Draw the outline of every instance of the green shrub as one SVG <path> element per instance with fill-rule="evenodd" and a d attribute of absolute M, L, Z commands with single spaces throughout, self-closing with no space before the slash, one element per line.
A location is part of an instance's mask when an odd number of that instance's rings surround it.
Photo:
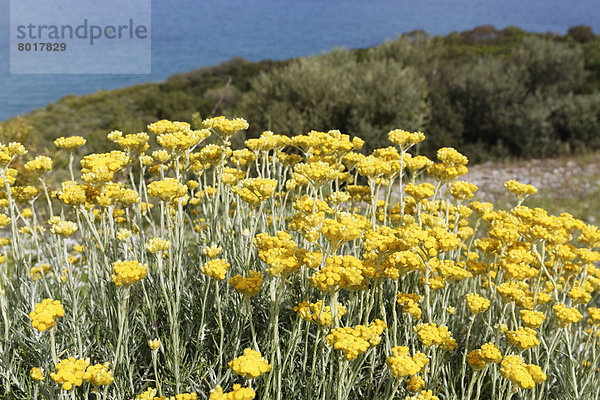
<path fill-rule="evenodd" d="M 369 59 L 358 61 L 349 51 L 337 50 L 326 55 L 296 60 L 283 68 L 259 75 L 251 83 L 251 90 L 243 96 L 240 106 L 240 114 L 247 115 L 251 126 L 265 126 L 274 131 L 292 135 L 307 132 L 312 129 L 325 131 L 339 128 L 342 132 L 362 136 L 371 148 L 381 146 L 387 139 L 380 133 L 399 127 L 409 130 L 422 130 L 431 114 L 426 100 L 427 92 L 426 81 L 416 70 L 397 61 Z"/>

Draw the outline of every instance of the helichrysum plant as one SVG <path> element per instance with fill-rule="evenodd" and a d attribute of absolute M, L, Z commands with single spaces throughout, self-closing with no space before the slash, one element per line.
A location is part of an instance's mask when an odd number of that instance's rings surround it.
<path fill-rule="evenodd" d="M 147 132 L 107 132 L 110 145 L 105 153 L 85 154 L 85 139 L 77 136 L 56 138 L 54 157 L 30 155 L 20 142 L 0 145 L 0 397 L 11 399 L 173 399 L 177 400 L 326 399 L 406 399 L 410 400 L 598 398 L 600 346 L 600 230 L 566 212 L 556 216 L 526 204 L 538 189 L 515 179 L 504 183 L 515 199 L 511 209 L 478 200 L 478 187 L 468 181 L 468 159 L 455 148 L 443 147 L 433 160 L 416 152 L 426 134 L 395 129 L 387 134 L 391 145 L 365 153 L 363 140 L 337 131 L 314 131 L 292 137 L 268 131 L 246 141 L 243 148 L 231 149 L 232 137 L 249 126 L 245 120 L 214 117 L 194 127 L 184 122 L 162 120 L 148 125 Z M 53 174 L 58 166 L 66 165 L 64 173 Z"/>

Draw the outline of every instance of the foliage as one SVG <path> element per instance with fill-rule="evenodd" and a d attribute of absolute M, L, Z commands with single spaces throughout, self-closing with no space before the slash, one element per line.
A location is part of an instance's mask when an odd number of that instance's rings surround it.
<path fill-rule="evenodd" d="M 412 67 L 403 67 L 402 63 L 388 59 L 359 61 L 348 51 L 337 50 L 322 56 L 294 60 L 288 65 L 271 73 L 262 73 L 252 81 L 251 89 L 241 101 L 240 110 L 249 120 L 274 131 L 294 135 L 314 129 L 319 130 L 339 129 L 343 132 L 349 132 L 366 138 L 369 148 L 381 147 L 387 139 L 376 136 L 375 132 L 390 130 L 397 126 L 404 126 L 412 130 L 419 130 L 424 127 L 429 116 L 429 108 L 426 101 L 427 91 L 425 81 Z"/>
<path fill-rule="evenodd" d="M 429 37 L 424 31 L 414 31 L 371 48 L 348 50 L 337 49 L 327 54 L 285 61 L 263 61 L 255 63 L 237 58 L 217 66 L 175 75 L 161 83 L 140 85 L 78 97 L 69 96 L 25 116 L 24 121 L 33 127 L 33 137 L 43 145 L 66 132 L 86 136 L 91 150 L 100 150 L 102 133 L 117 128 L 131 133 L 143 130 L 148 123 L 161 118 L 188 119 L 196 112 L 204 118 L 217 111 L 227 116 L 246 115 L 251 123 L 248 137 L 256 137 L 261 133 L 253 127 L 259 126 L 289 135 L 306 132 L 312 129 L 326 130 L 334 127 L 346 133 L 364 136 L 369 149 L 381 146 L 383 139 L 376 133 L 397 126 L 427 130 L 431 141 L 420 148 L 421 153 L 432 156 L 439 145 L 459 145 L 475 162 L 491 158 L 521 157 L 543 157 L 583 150 L 577 137 L 599 137 L 600 129 L 593 102 L 600 90 L 600 37 L 585 26 L 572 27 L 566 35 L 528 33 L 517 27 L 508 27 L 502 30 L 486 25 L 462 32 L 454 32 L 444 37 Z M 592 140 L 586 150 L 598 149 L 596 141 Z M 240 148 L 244 139 L 240 135 L 233 144 Z M 588 132 L 583 136 L 578 126 L 585 126 Z"/>
<path fill-rule="evenodd" d="M 107 138 L 120 149 L 78 157 L 86 139 L 77 136 L 54 141 L 60 152 L 55 158 L 31 155 L 21 143 L 0 144 L 0 248 L 0 393 L 3 399 L 70 399 L 81 398 L 154 400 L 239 399 L 427 399 L 431 400 L 486 399 L 585 399 L 597 396 L 600 336 L 600 229 L 565 212 L 557 216 L 528 205 L 538 188 L 512 179 L 503 183 L 513 199 L 507 209 L 477 200 L 477 185 L 459 180 L 468 172 L 468 158 L 450 146 L 436 150 L 436 162 L 413 152 L 425 139 L 424 133 L 395 129 L 387 133 L 388 144 L 365 155 L 359 152 L 365 141 L 333 130 L 289 137 L 265 132 L 235 152 L 229 147 L 230 138 L 249 127 L 245 119 L 196 118 L 195 125 L 164 120 L 147 125 L 147 133 L 108 132 Z M 58 158 L 67 159 L 69 177 L 59 185 L 47 184 Z M 31 175 L 19 183 L 17 165 Z"/>

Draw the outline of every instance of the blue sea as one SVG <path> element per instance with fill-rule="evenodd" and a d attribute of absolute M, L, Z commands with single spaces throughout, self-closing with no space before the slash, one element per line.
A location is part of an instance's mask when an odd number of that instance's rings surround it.
<path fill-rule="evenodd" d="M 565 33 L 569 27 L 582 24 L 591 26 L 596 34 L 600 32 L 600 10 L 598 0 L 578 0 L 574 1 L 554 0 L 455 0 L 451 1 L 413 0 L 152 0 L 152 39 L 151 74 L 135 75 L 9 75 L 9 0 L 0 0 L 0 120 L 24 113 L 57 100 L 66 95 L 92 93 L 102 89 L 112 89 L 150 81 L 161 81 L 173 74 L 219 63 L 238 56 L 251 60 L 280 59 L 319 54 L 335 47 L 354 48 L 376 45 L 406 32 L 421 28 L 432 35 L 444 35 L 454 31 L 467 30 L 479 25 L 491 24 L 501 29 L 510 26 L 519 26 L 527 31 Z M 102 1 L 96 1 L 98 10 L 90 9 L 90 14 L 103 12 Z"/>

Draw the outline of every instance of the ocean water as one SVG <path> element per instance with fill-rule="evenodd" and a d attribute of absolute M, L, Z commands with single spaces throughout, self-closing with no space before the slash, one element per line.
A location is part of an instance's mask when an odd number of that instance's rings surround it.
<path fill-rule="evenodd" d="M 172 74 L 212 65 L 239 56 L 249 60 L 280 59 L 318 54 L 336 47 L 355 48 L 375 45 L 415 29 L 422 29 L 433 35 L 443 35 L 472 28 L 479 25 L 491 24 L 500 29 L 509 26 L 518 26 L 528 31 L 566 33 L 569 27 L 581 24 L 590 25 L 596 33 L 600 32 L 600 11 L 597 0 L 564 1 L 560 0 L 455 0 L 451 1 L 415 0 L 152 0 L 152 74 L 141 75 L 9 75 L 9 0 L 0 0 L 0 120 L 30 111 L 69 94 L 77 95 L 132 85 L 138 83 L 163 80 Z M 97 2 L 98 10 L 90 9 L 90 14 L 103 12 L 101 2 Z"/>

